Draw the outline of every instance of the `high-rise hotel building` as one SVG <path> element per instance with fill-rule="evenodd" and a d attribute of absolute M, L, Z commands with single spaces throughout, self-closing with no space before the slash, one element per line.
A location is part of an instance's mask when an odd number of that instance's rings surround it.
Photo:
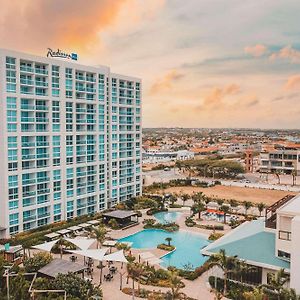
<path fill-rule="evenodd" d="M 0 238 L 48 224 L 103 210 L 136 195 L 140 195 L 142 187 L 141 162 L 141 81 L 136 78 L 111 73 L 109 68 L 104 66 L 94 67 L 77 64 L 70 55 L 63 58 L 41 57 L 0 49 L 0 196 Z"/>

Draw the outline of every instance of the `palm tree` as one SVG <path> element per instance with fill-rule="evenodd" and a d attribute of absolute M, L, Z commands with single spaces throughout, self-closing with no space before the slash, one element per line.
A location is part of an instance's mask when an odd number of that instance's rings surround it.
<path fill-rule="evenodd" d="M 217 202 L 219 206 L 222 206 L 224 202 L 224 199 L 217 199 Z"/>
<path fill-rule="evenodd" d="M 247 216 L 247 214 L 248 210 L 252 207 L 252 203 L 249 201 L 244 201 L 243 203 L 245 210 L 245 216 Z"/>
<path fill-rule="evenodd" d="M 224 249 L 220 249 L 219 253 L 213 255 L 212 258 L 213 259 L 209 266 L 211 267 L 213 266 L 217 266 L 221 268 L 224 274 L 224 295 L 226 295 L 227 291 L 227 282 L 228 276 L 229 274 L 234 272 L 234 269 L 236 265 L 237 257 L 238 256 L 226 256 L 226 253 Z"/>
<path fill-rule="evenodd" d="M 191 198 L 192 198 L 192 200 L 194 201 L 194 205 L 196 202 L 202 202 L 204 200 L 205 196 L 203 193 L 204 192 L 196 192 L 198 193 L 194 193 Z"/>
<path fill-rule="evenodd" d="M 145 265 L 143 262 L 142 264 L 138 263 L 130 263 L 128 264 L 127 265 L 127 270 L 128 274 L 132 279 L 132 299 L 134 299 L 134 292 L 135 287 L 134 286 L 134 282 L 137 281 L 138 283 L 138 296 L 140 292 L 140 284 L 139 279 L 145 272 Z"/>
<path fill-rule="evenodd" d="M 225 205 L 222 205 L 220 209 L 224 214 L 224 224 L 226 224 L 226 218 L 227 214 L 231 211 L 230 210 L 229 206 Z"/>
<path fill-rule="evenodd" d="M 92 236 L 97 240 L 97 247 L 98 249 L 100 244 L 100 249 L 102 245 L 105 239 L 105 238 L 107 231 L 104 225 L 101 224 L 97 227 L 99 228 L 94 228 L 92 232 Z"/>
<path fill-rule="evenodd" d="M 181 197 L 183 204 L 184 207 L 186 201 L 190 198 L 189 194 L 185 194 L 187 193 L 183 194 L 182 193 Z"/>
<path fill-rule="evenodd" d="M 175 194 L 171 194 L 168 199 L 172 206 L 173 206 L 176 201 L 177 201 L 177 195 Z"/>
<path fill-rule="evenodd" d="M 255 271 L 258 270 L 254 267 L 249 265 L 243 261 L 238 261 L 235 267 L 235 269 L 233 273 L 238 277 L 240 282 L 243 283 L 244 281 L 244 277 L 250 273 Z"/>
<path fill-rule="evenodd" d="M 271 274 L 271 276 L 269 280 L 269 283 L 265 285 L 262 285 L 262 287 L 276 294 L 278 298 L 278 300 L 282 299 L 281 294 L 282 292 L 284 295 L 285 291 L 284 286 L 289 280 L 289 278 L 285 272 L 284 269 L 280 269 L 276 274 Z"/>
<path fill-rule="evenodd" d="M 197 202 L 193 205 L 191 209 L 194 214 L 198 213 L 198 219 L 201 219 L 201 213 L 206 210 L 206 205 L 205 207 L 204 203 L 199 201 L 200 202 Z"/>
<path fill-rule="evenodd" d="M 257 205 L 258 210 L 259 210 L 260 216 L 260 218 L 265 207 L 265 204 L 264 203 L 260 203 Z"/>
<path fill-rule="evenodd" d="M 170 241 L 171 243 L 172 239 L 171 237 L 169 237 L 165 238 L 165 241 L 168 242 L 168 246 L 170 246 Z"/>

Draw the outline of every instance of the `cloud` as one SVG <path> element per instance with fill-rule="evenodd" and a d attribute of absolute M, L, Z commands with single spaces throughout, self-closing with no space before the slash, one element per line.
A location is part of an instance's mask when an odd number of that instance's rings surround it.
<path fill-rule="evenodd" d="M 271 60 L 282 59 L 288 60 L 293 63 L 300 63 L 300 51 L 297 50 L 292 48 L 292 46 L 286 46 L 278 51 L 278 52 L 273 53 L 270 57 Z"/>
<path fill-rule="evenodd" d="M 81 51 L 81 53 L 89 52 L 94 48 L 100 49 L 103 43 L 101 35 L 107 31 L 116 31 L 128 34 L 128 29 L 131 23 L 137 25 L 137 23 L 148 17 L 153 17 L 156 11 L 161 9 L 164 4 L 164 0 L 144 1 L 142 6 L 138 0 L 65 0 L 61 1 L 49 0 L 22 0 L 21 2 L 16 0 L 11 0 L 1 6 L 0 17 L 0 40 L 5 41 L 1 46 L 17 49 L 24 51 L 39 51 L 48 47 L 57 48 L 57 47 L 72 50 Z"/>
<path fill-rule="evenodd" d="M 220 108 L 224 103 L 224 101 L 227 96 L 234 95 L 240 92 L 240 86 L 234 83 L 223 87 L 215 87 L 209 91 L 207 95 L 204 97 L 203 104 L 204 107 L 209 107 Z"/>
<path fill-rule="evenodd" d="M 163 91 L 169 90 L 173 87 L 174 83 L 179 81 L 180 80 L 184 77 L 184 74 L 174 69 L 167 73 L 161 78 L 156 81 L 151 87 L 150 90 L 150 94 L 156 94 Z"/>
<path fill-rule="evenodd" d="M 248 46 L 244 48 L 244 51 L 245 53 L 255 57 L 259 57 L 266 53 L 267 51 L 267 47 L 261 44 L 257 44 L 254 46 Z"/>
<path fill-rule="evenodd" d="M 289 77 L 284 87 L 286 91 L 287 90 L 291 90 L 295 89 L 300 88 L 300 75 L 292 75 L 294 76 Z"/>

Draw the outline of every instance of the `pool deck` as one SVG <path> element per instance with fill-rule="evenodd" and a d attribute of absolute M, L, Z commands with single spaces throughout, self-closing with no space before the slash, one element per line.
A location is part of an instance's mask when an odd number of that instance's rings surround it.
<path fill-rule="evenodd" d="M 195 280 L 191 281 L 183 279 L 185 286 L 182 290 L 187 295 L 196 299 L 210 300 L 215 299 L 208 286 L 208 279 L 209 275 L 205 273 Z M 169 208 L 169 211 L 177 211 L 182 213 L 176 222 L 180 225 L 180 230 L 189 232 L 199 234 L 206 238 L 210 235 L 211 231 L 194 227 L 187 227 L 185 224 L 185 218 L 190 215 L 189 208 L 177 209 Z M 143 215 L 139 219 L 139 223 L 138 225 L 125 230 L 115 230 L 110 232 L 110 236 L 115 239 L 118 239 L 126 237 L 136 233 L 144 229 L 142 223 L 144 219 L 154 218 L 154 216 L 150 216 L 146 215 L 147 208 L 146 210 L 142 210 Z M 144 252 L 150 252 L 157 257 L 161 257 L 169 252 L 159 249 L 155 248 L 150 249 L 131 249 L 132 254 L 138 257 L 138 255 Z M 148 290 L 165 291 L 170 290 L 167 288 L 156 287 L 150 286 L 142 286 Z M 111 294 L 111 290 L 108 289 L 107 292 Z M 127 299 L 126 295 L 121 299 Z M 162 268 L 162 267 L 158 265 L 155 266 Z M 213 225 L 213 221 L 209 223 Z M 104 288 L 104 290 L 104 296 L 106 293 Z M 112 299 L 119 299 L 117 298 L 109 298 Z M 227 230 L 224 231 L 221 232 L 225 233 Z M 131 297 L 127 298 L 131 300 Z M 217 224 L 221 224 L 216 222 L 215 222 Z"/>
<path fill-rule="evenodd" d="M 132 282 L 130 278 L 128 285 L 126 282 L 127 274 L 125 265 L 122 270 L 120 263 L 115 263 L 115 265 L 118 269 L 118 273 L 115 275 L 113 280 L 109 282 L 105 281 L 102 283 L 103 297 L 104 300 L 128 300 L 132 299 L 132 296 L 127 295 L 120 291 L 120 275 L 119 271 L 121 271 L 123 280 L 122 287 L 132 287 Z M 195 299 L 204 300 L 213 300 L 215 296 L 211 293 L 207 281 L 212 272 L 208 271 L 200 277 L 193 281 L 182 279 L 185 285 L 185 286 L 182 290 L 186 295 Z M 122 238 L 137 232 L 143 230 L 143 226 L 142 222 L 145 218 L 148 219 L 153 217 L 151 216 L 147 216 L 144 209 L 143 213 L 143 217 L 139 218 L 140 224 L 125 230 L 111 230 L 108 235 L 116 239 Z M 182 210 L 183 213 L 180 217 L 177 222 L 180 226 L 181 230 L 187 230 L 187 231 L 201 234 L 207 238 L 209 233 L 209 231 L 196 228 L 192 228 L 186 227 L 184 221 L 186 216 L 190 213 Z M 160 257 L 169 252 L 158 249 L 132 249 L 131 251 L 138 259 L 138 255 L 143 252 L 151 252 L 155 257 Z M 141 287 L 151 291 L 160 291 L 165 292 L 170 290 L 170 288 L 157 287 L 148 285 L 141 285 Z M 92 281 L 95 285 L 99 285 L 100 270 L 94 266 L 93 278 Z M 82 256 L 78 255 L 77 263 L 84 265 L 83 258 Z M 70 254 L 64 254 L 62 259 L 69 260 Z M 109 273 L 107 266 L 103 271 L 103 276 Z M 37 250 L 31 250 L 31 254 L 41 252 Z M 59 258 L 60 254 L 52 254 L 54 258 Z M 96 249 L 96 243 L 94 243 L 90 249 Z M 158 264 L 154 267 L 161 268 Z M 135 299 L 141 299 L 143 298 L 135 297 Z M 182 211 L 177 209 L 174 211 Z M 134 287 L 137 287 L 136 282 Z"/>

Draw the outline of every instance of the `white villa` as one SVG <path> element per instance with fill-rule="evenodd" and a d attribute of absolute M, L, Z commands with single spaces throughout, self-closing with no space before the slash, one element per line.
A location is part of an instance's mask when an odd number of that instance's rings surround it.
<path fill-rule="evenodd" d="M 236 256 L 248 264 L 257 267 L 258 271 L 259 283 L 264 284 L 268 282 L 268 275 L 277 271 L 283 268 L 285 272 L 290 273 L 290 288 L 294 288 L 299 295 L 300 291 L 300 234 L 299 230 L 300 226 L 300 194 L 295 196 L 289 195 L 285 197 L 266 209 L 266 214 L 265 219 L 261 218 L 254 221 L 244 223 L 221 238 L 210 244 L 202 250 L 202 254 L 207 255 L 213 255 L 223 248 L 229 256 Z"/>

